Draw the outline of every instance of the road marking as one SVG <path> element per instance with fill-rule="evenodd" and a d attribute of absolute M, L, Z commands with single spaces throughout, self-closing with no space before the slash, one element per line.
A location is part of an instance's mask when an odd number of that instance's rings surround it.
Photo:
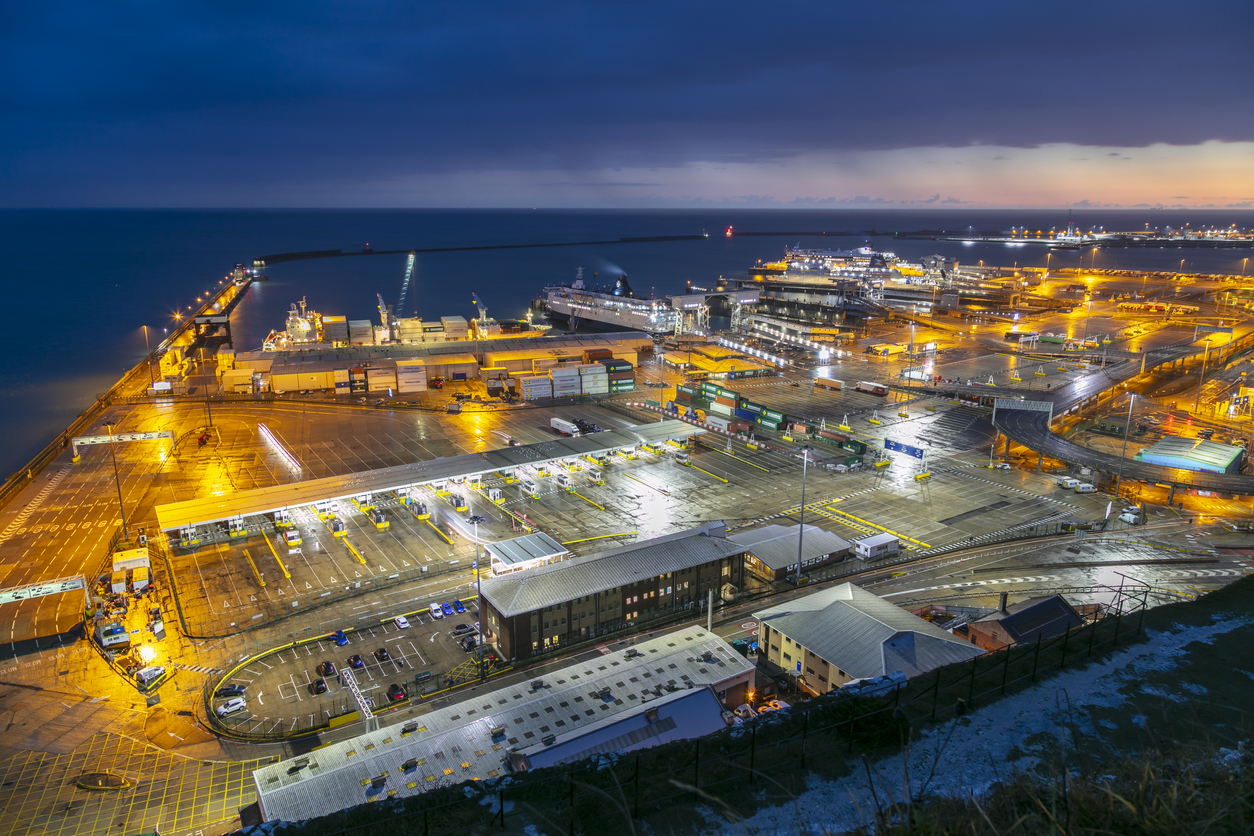
<path fill-rule="evenodd" d="M 262 699 L 262 694 L 265 692 L 261 691 L 263 692 L 258 692 L 256 698 L 259 705 L 264 705 L 264 703 Z"/>

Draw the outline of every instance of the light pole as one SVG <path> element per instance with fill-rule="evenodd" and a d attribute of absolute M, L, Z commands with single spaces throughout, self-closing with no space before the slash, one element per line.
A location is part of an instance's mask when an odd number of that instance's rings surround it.
<path fill-rule="evenodd" d="M 150 383 L 155 382 L 151 362 L 151 353 L 148 336 L 148 330 L 146 325 L 142 325 L 145 338 L 146 352 L 147 357 L 146 362 L 150 375 Z"/>
<path fill-rule="evenodd" d="M 112 428 L 115 422 L 110 420 L 105 422 L 105 425 L 108 429 L 110 453 L 114 470 L 119 502 L 119 508 L 122 521 L 124 540 L 129 542 L 129 535 L 123 500 L 123 496 L 112 436 Z"/>
<path fill-rule="evenodd" d="M 1087 341 L 1087 336 L 1089 324 L 1089 317 L 1091 314 L 1091 310 L 1092 300 L 1090 299 L 1087 304 L 1085 323 L 1084 330 L 1084 341 Z"/>
<path fill-rule="evenodd" d="M 478 515 L 472 515 L 467 519 L 474 526 L 476 587 L 477 595 L 477 605 L 479 616 L 478 625 L 479 629 L 478 636 L 478 664 L 480 683 L 484 682 L 486 678 L 483 666 L 483 645 L 484 641 L 483 616 L 483 601 L 481 591 L 481 569 L 478 565 L 479 559 L 479 545 L 477 530 L 479 524 L 487 521 L 485 517 Z"/>
<path fill-rule="evenodd" d="M 1135 393 L 1129 392 L 1129 403 L 1124 436 L 1116 483 L 1115 496 L 1118 497 L 1121 483 L 1122 470 L 1126 453 L 1126 448 L 1131 425 L 1133 406 L 1135 399 Z"/>
<path fill-rule="evenodd" d="M 1243 259 L 1242 266 L 1241 276 L 1244 277 L 1247 265 L 1249 258 L 1247 257 Z"/>
<path fill-rule="evenodd" d="M 802 575 L 804 522 L 806 483 L 806 476 L 809 452 L 814 449 L 808 445 L 803 445 L 800 449 L 803 456 L 803 473 L 801 499 L 801 504 L 799 515 L 798 556 L 796 579 L 796 584 L 800 587 Z"/>
<path fill-rule="evenodd" d="M 1202 370 L 1201 371 L 1201 376 L 1199 380 L 1197 395 L 1195 397 L 1195 404 L 1193 413 L 1197 414 L 1199 409 L 1200 397 L 1203 388 L 1209 351 L 1209 339 L 1206 339 Z"/>

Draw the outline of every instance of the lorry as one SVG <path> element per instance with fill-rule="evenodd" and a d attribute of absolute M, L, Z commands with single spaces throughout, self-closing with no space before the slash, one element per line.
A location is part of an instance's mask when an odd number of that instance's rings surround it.
<path fill-rule="evenodd" d="M 861 381 L 856 384 L 855 389 L 860 392 L 881 396 L 885 396 L 889 393 L 886 385 L 865 381 Z"/>
<path fill-rule="evenodd" d="M 843 381 L 821 377 L 815 379 L 814 384 L 816 388 L 821 388 L 836 391 L 841 391 L 844 387 Z"/>
<path fill-rule="evenodd" d="M 582 434 L 575 423 L 559 418 L 551 418 L 550 427 L 564 436 L 573 437 L 578 437 Z"/>

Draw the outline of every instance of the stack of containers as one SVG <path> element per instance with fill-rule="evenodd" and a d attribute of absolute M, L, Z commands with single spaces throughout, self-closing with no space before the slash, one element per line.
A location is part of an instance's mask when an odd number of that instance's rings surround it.
<path fill-rule="evenodd" d="M 590 363 L 577 366 L 580 376 L 582 393 L 588 395 L 606 395 L 610 393 L 608 371 L 605 366 L 600 363 Z"/>
<path fill-rule="evenodd" d="M 373 326 L 370 320 L 356 320 L 348 322 L 348 333 L 350 345 L 366 345 L 373 344 L 374 340 Z"/>
<path fill-rule="evenodd" d="M 581 377 L 579 368 L 573 366 L 553 367 L 550 372 L 553 386 L 553 397 L 557 398 L 578 396 L 582 394 Z"/>
<path fill-rule="evenodd" d="M 634 391 L 634 369 L 631 363 L 625 360 L 609 358 L 600 360 L 600 364 L 607 370 L 609 393 L 614 394 Z"/>
<path fill-rule="evenodd" d="M 548 399 L 553 397 L 553 388 L 551 379 L 546 376 L 532 376 L 518 378 L 521 389 L 523 400 L 533 400 Z"/>
<path fill-rule="evenodd" d="M 710 405 L 709 410 L 718 415 L 729 418 L 735 417 L 735 410 L 738 404 L 738 395 L 732 391 L 719 388 L 715 397 Z"/>

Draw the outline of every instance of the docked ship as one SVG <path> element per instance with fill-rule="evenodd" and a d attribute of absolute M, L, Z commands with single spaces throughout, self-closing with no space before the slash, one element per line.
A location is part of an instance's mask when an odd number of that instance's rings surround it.
<path fill-rule="evenodd" d="M 624 331 L 638 330 L 653 334 L 674 332 L 680 315 L 667 300 L 637 298 L 624 274 L 619 276 L 612 289 L 602 291 L 588 288 L 583 281 L 583 268 L 578 268 L 573 284 L 544 287 L 542 291 L 543 305 L 550 319 L 568 324 L 570 330 L 585 328 L 597 330 Z"/>

